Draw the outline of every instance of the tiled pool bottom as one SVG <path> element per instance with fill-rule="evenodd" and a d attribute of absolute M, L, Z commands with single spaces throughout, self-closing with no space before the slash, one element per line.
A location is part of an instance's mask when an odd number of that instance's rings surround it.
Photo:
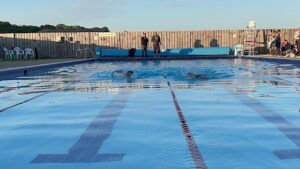
<path fill-rule="evenodd" d="M 38 77 L 23 77 L 7 81 L 0 81 L 0 110 L 0 167 L 6 169 L 121 169 L 151 169 L 155 168 L 178 169 L 203 168 L 216 169 L 264 169 L 268 168 L 277 169 L 298 169 L 300 165 L 299 148 L 300 137 L 299 90 L 299 75 L 300 69 L 291 65 L 282 65 L 258 61 L 238 60 L 217 60 L 145 62 L 98 63 L 84 64 L 62 68 Z M 111 77 L 111 72 L 118 69 L 133 70 L 136 74 L 133 79 L 127 80 L 121 77 Z M 197 80 L 189 79 L 184 75 L 188 72 L 205 73 L 210 80 Z"/>

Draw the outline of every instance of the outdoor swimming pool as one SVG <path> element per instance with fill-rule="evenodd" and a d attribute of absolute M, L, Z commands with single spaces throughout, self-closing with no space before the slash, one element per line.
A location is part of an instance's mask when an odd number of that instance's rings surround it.
<path fill-rule="evenodd" d="M 300 68 L 290 65 L 244 59 L 218 59 L 214 60 L 126 62 L 87 63 L 59 68 L 49 72 L 37 75 L 30 75 L 0 82 L 0 169 L 190 169 L 194 168 L 225 169 L 300 169 L 300 127 L 299 100 L 300 88 L 299 84 Z M 112 72 L 119 69 L 132 70 L 136 73 L 132 79 L 111 76 Z M 185 75 L 189 72 L 206 74 L 208 78 L 202 80 L 190 79 Z"/>

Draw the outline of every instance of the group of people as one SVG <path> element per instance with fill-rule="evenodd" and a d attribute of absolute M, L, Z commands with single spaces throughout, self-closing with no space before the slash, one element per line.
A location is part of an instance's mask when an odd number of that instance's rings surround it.
<path fill-rule="evenodd" d="M 272 33 L 269 43 L 268 41 L 268 46 L 270 50 L 270 54 L 273 55 L 273 54 L 278 55 L 283 55 L 287 56 L 296 55 L 300 55 L 300 28 L 298 28 L 298 29 L 295 33 L 294 37 L 295 41 L 295 45 L 293 45 L 286 39 L 282 41 L 281 38 L 281 32 L 280 30 L 274 31 L 272 31 Z"/>
<path fill-rule="evenodd" d="M 160 37 L 156 32 L 151 39 L 151 41 L 153 44 L 154 53 L 155 57 L 160 57 L 160 53 L 161 39 Z M 149 56 L 148 55 L 147 51 L 148 49 L 149 40 L 146 35 L 146 33 L 143 33 L 143 35 L 141 39 L 142 56 L 145 57 Z"/>

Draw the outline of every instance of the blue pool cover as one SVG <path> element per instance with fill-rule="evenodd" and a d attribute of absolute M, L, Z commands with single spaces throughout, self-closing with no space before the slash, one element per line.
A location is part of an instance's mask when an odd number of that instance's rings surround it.
<path fill-rule="evenodd" d="M 174 49 L 170 49 L 162 50 L 161 56 L 187 56 L 212 55 L 229 55 L 231 51 L 231 49 L 230 48 L 222 47 L 215 47 L 213 48 L 190 48 Z M 101 54 L 102 57 L 109 56 L 128 56 L 128 50 L 124 49 L 102 49 Z M 137 49 L 135 55 L 136 56 L 142 56 L 142 51 L 139 49 Z M 149 50 L 148 53 L 149 56 L 153 56 L 154 54 L 153 50 Z"/>

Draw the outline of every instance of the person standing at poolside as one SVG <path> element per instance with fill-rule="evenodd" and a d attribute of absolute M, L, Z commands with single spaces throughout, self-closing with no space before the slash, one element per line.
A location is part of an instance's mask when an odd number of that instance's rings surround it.
<path fill-rule="evenodd" d="M 143 33 L 143 35 L 141 39 L 142 54 L 143 57 L 147 57 L 147 53 L 149 40 L 146 35 L 146 33 Z"/>
<path fill-rule="evenodd" d="M 161 38 L 160 37 L 156 32 L 155 35 L 152 37 L 151 42 L 153 42 L 153 46 L 154 52 L 155 57 L 160 57 L 160 52 Z"/>
<path fill-rule="evenodd" d="M 295 40 L 295 44 L 296 54 L 299 55 L 300 55 L 300 29 L 299 27 L 297 31 L 296 31 L 294 36 Z"/>
<path fill-rule="evenodd" d="M 276 55 L 279 55 L 280 54 L 281 44 L 281 30 L 278 30 L 276 33 L 275 45 L 276 47 Z"/>
<path fill-rule="evenodd" d="M 270 32 L 272 33 L 270 34 L 272 34 L 269 43 L 268 41 L 268 46 L 270 54 L 271 55 L 273 55 L 274 50 L 273 52 L 273 50 L 275 46 L 275 43 L 277 34 L 275 30 Z"/>

